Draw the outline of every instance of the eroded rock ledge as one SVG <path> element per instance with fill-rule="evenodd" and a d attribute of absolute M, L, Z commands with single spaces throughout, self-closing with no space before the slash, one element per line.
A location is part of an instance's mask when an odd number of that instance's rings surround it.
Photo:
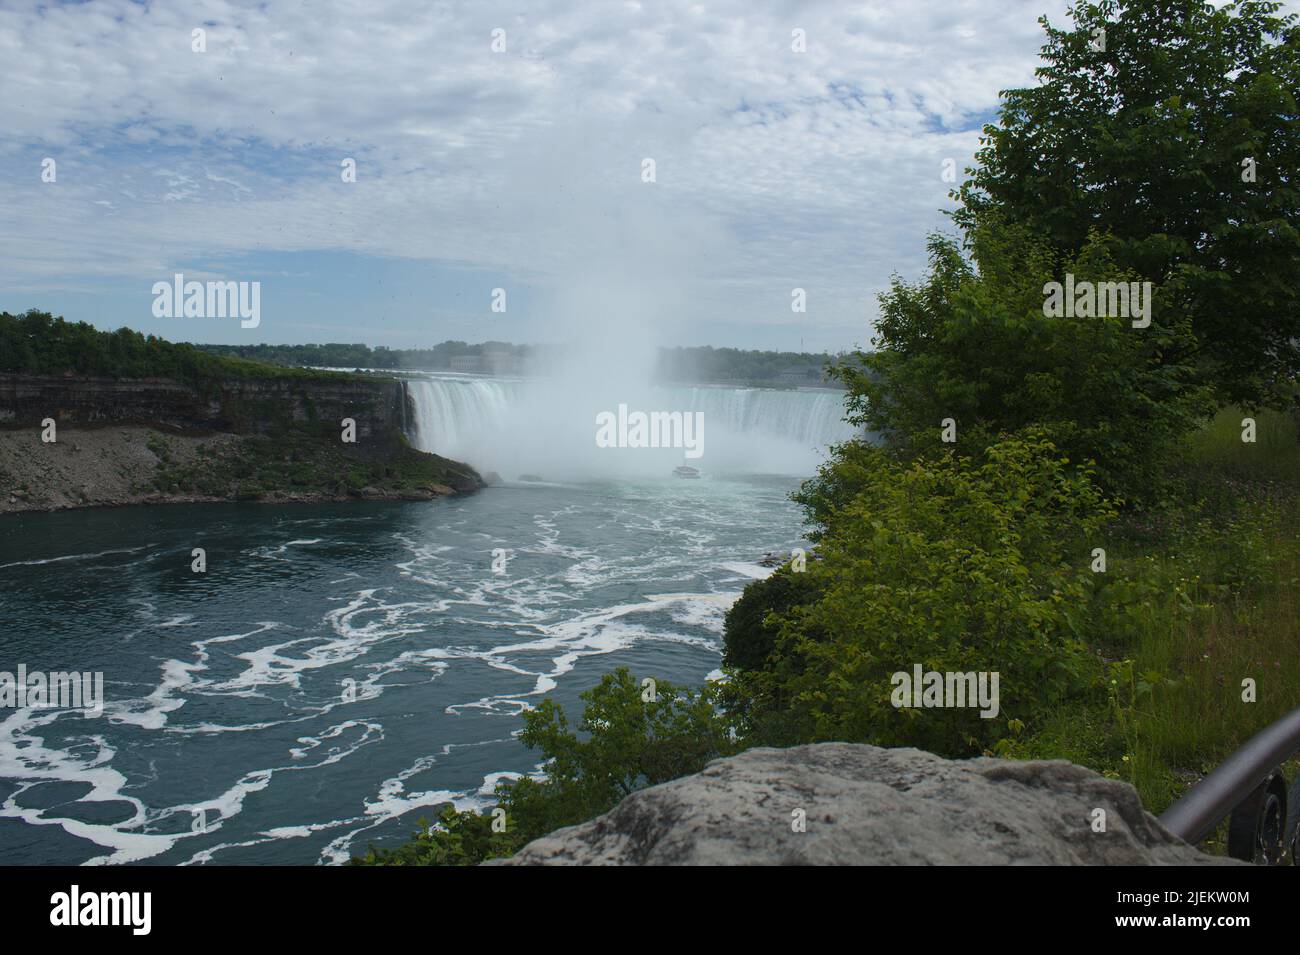
<path fill-rule="evenodd" d="M 884 749 L 858 744 L 829 743 L 783 749 L 757 749 L 710 763 L 701 773 L 637 792 L 602 817 L 534 841 L 510 859 L 491 863 L 513 865 L 900 865 L 955 864 L 978 865 L 1242 865 L 1203 853 L 1169 833 L 1143 808 L 1133 787 L 1064 761 L 948 760 L 914 749 Z M 1093 832 L 1094 809 L 1106 812 L 1106 832 Z M 806 832 L 791 828 L 799 809 L 806 815 Z"/>
<path fill-rule="evenodd" d="M 42 443 L 38 429 L 0 429 L 0 514 L 99 506 L 236 501 L 286 503 L 361 500 L 420 501 L 482 488 L 483 481 L 470 467 L 393 442 L 370 452 L 352 452 L 335 440 L 290 431 L 274 437 L 213 432 L 193 434 L 167 432 L 138 424 L 94 427 L 60 426 L 57 443 Z"/>
<path fill-rule="evenodd" d="M 484 480 L 470 466 L 415 449 L 405 437 L 413 410 L 404 384 L 397 379 L 287 371 L 266 376 L 185 382 L 159 378 L 124 379 L 65 375 L 0 375 L 0 513 L 86 507 L 233 501 L 291 502 L 362 500 L 419 501 L 481 489 Z M 57 440 L 46 442 L 44 432 L 48 420 L 57 423 Z M 351 420 L 355 441 L 342 441 L 343 419 Z"/>

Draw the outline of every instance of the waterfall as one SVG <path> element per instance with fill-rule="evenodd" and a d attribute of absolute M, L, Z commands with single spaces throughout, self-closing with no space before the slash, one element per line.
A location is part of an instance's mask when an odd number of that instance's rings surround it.
<path fill-rule="evenodd" d="M 772 437 L 812 447 L 824 447 L 854 436 L 854 429 L 844 422 L 843 391 L 822 389 L 802 391 L 754 388 L 694 387 L 665 388 L 668 407 L 704 411 L 707 420 L 735 433 Z"/>
<path fill-rule="evenodd" d="M 416 413 L 412 438 L 418 448 L 485 468 L 492 451 L 492 444 L 509 428 L 511 409 L 517 405 L 521 382 L 487 379 L 431 379 L 411 379 L 408 384 Z"/>
<path fill-rule="evenodd" d="M 854 437 L 856 430 L 843 421 L 843 392 L 828 390 L 787 390 L 701 386 L 632 386 L 610 395 L 584 394 L 583 384 L 544 379 L 518 380 L 429 376 L 407 381 L 414 411 L 412 439 L 416 446 L 513 479 L 520 473 L 534 473 L 556 479 L 619 473 L 666 474 L 672 463 L 681 464 L 681 451 L 645 449 L 617 456 L 595 446 L 595 413 L 614 410 L 620 401 L 642 411 L 703 412 L 706 438 L 704 459 L 689 463 L 732 470 L 774 473 L 810 474 L 827 445 Z"/>

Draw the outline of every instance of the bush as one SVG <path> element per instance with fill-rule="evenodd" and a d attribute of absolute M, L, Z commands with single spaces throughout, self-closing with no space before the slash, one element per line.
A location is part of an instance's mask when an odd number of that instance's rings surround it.
<path fill-rule="evenodd" d="M 422 866 L 444 866 L 475 865 L 489 859 L 509 856 L 523 844 L 516 831 L 494 831 L 492 814 L 457 810 L 449 805 L 439 815 L 437 824 L 432 826 L 422 816 L 410 841 L 394 849 L 376 849 L 371 845 L 365 855 L 349 860 L 352 865 Z"/>
<path fill-rule="evenodd" d="M 727 612 L 724 625 L 723 666 L 742 670 L 757 670 L 765 668 L 776 647 L 779 628 L 770 619 L 772 614 L 788 613 L 796 607 L 815 599 L 818 592 L 806 572 L 794 572 L 789 564 L 784 564 L 768 577 L 751 583 Z"/>
<path fill-rule="evenodd" d="M 784 737 L 918 746 L 950 757 L 980 753 L 1094 683 L 1101 673 L 1085 645 L 1082 612 L 1093 585 L 1089 551 L 1103 524 L 1115 514 L 1094 483 L 1091 469 L 1070 464 L 1040 432 L 1033 431 L 992 445 L 978 459 L 946 454 L 901 464 L 881 450 L 854 455 L 858 491 L 827 526 L 818 549 L 821 559 L 808 564 L 808 586 L 818 597 L 775 615 L 780 661 L 797 660 L 797 666 L 737 673 L 727 693 L 742 703 L 749 743 L 770 743 Z M 897 709 L 891 702 L 894 672 L 912 673 L 915 663 L 926 671 L 999 673 L 1000 713 L 996 719 L 981 719 L 976 709 Z"/>

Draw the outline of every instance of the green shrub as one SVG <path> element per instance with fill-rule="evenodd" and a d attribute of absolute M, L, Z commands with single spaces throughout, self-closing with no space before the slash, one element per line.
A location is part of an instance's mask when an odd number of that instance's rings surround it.
<path fill-rule="evenodd" d="M 449 805 L 439 815 L 437 824 L 431 826 L 425 818 L 420 818 L 410 841 L 393 849 L 377 849 L 371 845 L 363 856 L 349 860 L 352 865 L 418 866 L 451 866 L 474 865 L 489 859 L 509 856 L 524 844 L 516 830 L 507 826 L 505 831 L 494 831 L 492 813 L 459 811 Z"/>
<path fill-rule="evenodd" d="M 1016 223 L 1069 255 L 1087 245 L 1094 230 L 1111 233 L 1115 261 L 1166 288 L 1165 301 L 1195 335 L 1165 351 L 1161 359 L 1173 365 L 1188 362 L 1227 399 L 1252 403 L 1277 397 L 1277 388 L 1300 374 L 1300 338 L 1295 331 L 1300 299 L 1300 201 L 1293 172 L 1300 168 L 1300 125 L 1296 123 L 1300 70 L 1300 20 L 1275 2 L 1206 3 L 1202 0 L 1101 0 L 1069 4 L 1068 22 L 1051 25 L 1042 19 L 1045 35 L 1035 80 L 1024 88 L 1004 91 L 997 121 L 985 126 L 970 178 L 953 196 L 962 202 L 954 221 L 969 234 L 992 215 Z M 1259 182 L 1242 171 L 1246 159 L 1258 163 Z M 1093 44 L 1099 29 L 1104 31 L 1103 50 Z"/>
<path fill-rule="evenodd" d="M 900 464 L 883 451 L 855 456 L 859 489 L 826 529 L 807 575 L 816 599 L 778 614 L 778 657 L 799 660 L 799 666 L 738 673 L 729 693 L 742 698 L 750 733 L 781 725 L 803 740 L 843 740 L 920 747 L 949 756 L 978 754 L 1097 682 L 1100 670 L 1083 642 L 1086 625 L 1082 612 L 1093 584 L 1089 553 L 1103 524 L 1115 514 L 1093 482 L 1092 469 L 1071 465 L 1041 433 L 1032 432 L 991 445 L 979 459 L 947 454 Z M 1000 711 L 996 719 L 981 719 L 976 708 L 894 708 L 892 674 L 911 673 L 917 663 L 926 671 L 999 673 Z"/>
<path fill-rule="evenodd" d="M 769 619 L 773 613 L 786 613 L 816 597 L 818 592 L 806 572 L 795 572 L 787 562 L 766 578 L 749 584 L 725 615 L 723 665 L 740 670 L 759 670 L 766 666 L 776 647 L 779 633 L 777 625 Z"/>

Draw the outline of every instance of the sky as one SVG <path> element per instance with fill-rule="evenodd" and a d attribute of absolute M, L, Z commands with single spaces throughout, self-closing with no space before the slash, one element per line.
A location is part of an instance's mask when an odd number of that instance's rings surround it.
<path fill-rule="evenodd" d="M 316 0 L 310 3 L 0 2 L 0 56 L 8 65 L 0 95 L 0 310 L 43 309 L 108 330 L 123 326 L 175 340 L 240 344 L 338 341 L 423 348 L 444 340 L 558 342 L 599 334 L 615 349 L 670 344 L 835 352 L 869 343 L 877 296 L 895 274 L 914 281 L 924 269 L 927 232 L 950 231 L 946 159 L 961 179 L 1003 89 L 1032 84 L 1045 14 L 1062 26 L 1064 3 L 940 0 L 862 3 L 757 2 L 533 2 L 522 4 Z M 259 282 L 261 315 L 255 328 L 230 317 L 154 317 L 154 283 L 184 280 Z M 804 289 L 806 312 L 792 311 L 793 289 Z M 505 311 L 492 311 L 494 288 L 505 290 Z"/>

